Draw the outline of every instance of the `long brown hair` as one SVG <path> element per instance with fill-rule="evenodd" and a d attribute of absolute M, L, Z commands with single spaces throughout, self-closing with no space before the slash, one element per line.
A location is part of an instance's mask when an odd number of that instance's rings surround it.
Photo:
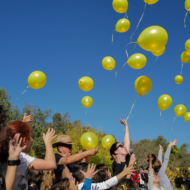
<path fill-rule="evenodd" d="M 18 133 L 20 134 L 20 139 L 22 136 L 22 138 L 26 137 L 26 140 L 29 141 L 31 137 L 32 133 L 32 127 L 27 123 L 20 121 L 14 121 L 7 126 L 6 131 L 6 139 L 0 143 L 0 162 L 2 163 L 6 163 L 9 156 L 9 144 L 10 138 L 13 138 L 17 132 Z M 22 147 L 23 145 L 23 141 L 21 145 Z"/>

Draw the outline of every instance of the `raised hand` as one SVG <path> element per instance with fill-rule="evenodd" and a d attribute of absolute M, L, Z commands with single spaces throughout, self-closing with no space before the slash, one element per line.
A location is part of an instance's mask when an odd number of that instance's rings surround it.
<path fill-rule="evenodd" d="M 21 148 L 22 138 L 20 138 L 20 134 L 18 133 L 16 133 L 14 137 L 11 139 L 10 137 L 9 146 L 9 158 L 7 159 L 12 160 L 18 160 L 20 154 L 26 147 L 26 145 L 22 147 Z"/>
<path fill-rule="evenodd" d="M 121 164 L 121 163 L 114 154 L 113 156 L 112 154 L 112 156 L 116 163 Z"/>
<path fill-rule="evenodd" d="M 31 114 L 27 116 L 25 112 L 24 115 L 22 122 L 26 122 L 27 123 L 33 121 L 33 117 L 32 114 Z"/>
<path fill-rule="evenodd" d="M 126 126 L 128 126 L 128 125 L 125 119 L 121 120 L 123 119 L 120 119 L 121 124 L 122 124 Z"/>
<path fill-rule="evenodd" d="M 94 148 L 89 150 L 91 156 L 93 156 L 97 154 L 98 152 L 98 150 Z"/>
<path fill-rule="evenodd" d="M 80 171 L 84 176 L 86 178 L 92 179 L 94 175 L 98 172 L 98 171 L 99 170 L 95 171 L 96 165 L 92 164 L 92 165 L 91 167 L 89 163 L 88 166 L 88 168 L 86 172 L 82 171 L 83 170 Z"/>
<path fill-rule="evenodd" d="M 58 136 L 53 134 L 55 134 L 55 130 L 51 128 L 48 128 L 48 130 L 46 134 L 43 133 L 43 139 L 45 144 L 48 143 L 52 143 L 52 141 Z"/>
<path fill-rule="evenodd" d="M 132 165 L 133 166 L 136 160 L 136 157 L 134 153 L 133 153 L 130 158 L 129 166 L 130 165 Z"/>
<path fill-rule="evenodd" d="M 161 151 L 163 152 L 164 151 L 162 146 L 159 144 L 160 150 Z"/>
<path fill-rule="evenodd" d="M 72 177 L 69 181 L 70 183 L 69 190 L 78 190 L 78 181 L 75 185 L 75 178 Z"/>
<path fill-rule="evenodd" d="M 134 166 L 132 165 L 128 167 L 126 167 L 126 164 L 123 170 L 124 173 L 125 171 L 125 175 L 131 175 L 133 172 L 134 171 L 136 170 L 132 167 Z"/>
<path fill-rule="evenodd" d="M 178 141 L 178 139 L 175 139 L 172 143 L 170 140 L 170 145 L 169 143 L 168 147 L 172 148 L 170 147 L 175 146 Z"/>

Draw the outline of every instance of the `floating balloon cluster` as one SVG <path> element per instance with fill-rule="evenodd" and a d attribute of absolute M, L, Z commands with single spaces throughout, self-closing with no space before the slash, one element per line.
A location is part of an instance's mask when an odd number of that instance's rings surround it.
<path fill-rule="evenodd" d="M 94 84 L 93 80 L 89 77 L 85 76 L 85 77 L 80 78 L 78 82 L 79 88 L 84 91 L 89 91 L 93 88 Z M 87 108 L 91 107 L 93 103 L 93 99 L 89 96 L 86 96 L 82 98 L 82 105 L 86 108 Z"/>

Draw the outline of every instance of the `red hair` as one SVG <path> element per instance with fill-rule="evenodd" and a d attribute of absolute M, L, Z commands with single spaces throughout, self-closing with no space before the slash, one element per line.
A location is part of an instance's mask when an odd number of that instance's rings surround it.
<path fill-rule="evenodd" d="M 6 131 L 6 139 L 0 143 L 0 162 L 2 163 L 6 163 L 9 156 L 9 145 L 10 137 L 13 138 L 17 132 L 18 133 L 20 134 L 20 139 L 22 136 L 22 138 L 26 137 L 26 141 L 29 141 L 31 137 L 32 133 L 32 127 L 27 123 L 20 121 L 14 121 L 7 126 Z M 23 146 L 23 141 L 22 144 Z"/>

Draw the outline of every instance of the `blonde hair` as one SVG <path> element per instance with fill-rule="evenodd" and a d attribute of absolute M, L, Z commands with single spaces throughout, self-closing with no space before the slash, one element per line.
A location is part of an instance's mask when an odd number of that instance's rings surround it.
<path fill-rule="evenodd" d="M 51 188 L 53 185 L 53 183 L 55 179 L 55 175 L 53 171 L 54 170 L 50 171 L 49 171 L 44 174 L 40 188 L 40 190 L 51 190 Z"/>

